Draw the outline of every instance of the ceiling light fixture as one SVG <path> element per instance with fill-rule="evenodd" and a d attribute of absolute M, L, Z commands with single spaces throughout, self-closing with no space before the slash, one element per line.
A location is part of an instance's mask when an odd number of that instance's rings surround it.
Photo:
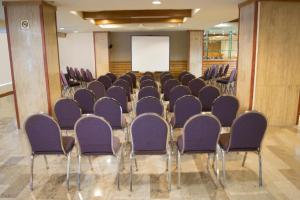
<path fill-rule="evenodd" d="M 110 28 L 119 28 L 122 26 L 115 24 L 103 24 L 99 25 L 99 27 L 107 29 Z"/>
<path fill-rule="evenodd" d="M 62 30 L 66 29 L 63 27 L 58 28 L 61 30 Z"/>
<path fill-rule="evenodd" d="M 160 5 L 161 3 L 161 1 L 159 0 L 153 0 L 152 3 L 152 4 L 156 5 Z"/>
<path fill-rule="evenodd" d="M 75 29 L 74 33 L 78 33 L 80 31 L 76 30 Z"/>
<path fill-rule="evenodd" d="M 183 22 L 186 22 L 187 21 L 187 17 L 184 17 L 183 20 Z"/>
<path fill-rule="evenodd" d="M 197 8 L 193 10 L 193 15 L 194 15 L 200 11 L 200 8 Z"/>
<path fill-rule="evenodd" d="M 220 28 L 225 27 L 229 27 L 231 25 L 227 23 L 221 23 L 216 25 L 215 26 L 215 27 Z"/>
<path fill-rule="evenodd" d="M 89 23 L 95 24 L 95 20 L 93 19 L 88 20 L 91 22 Z"/>
<path fill-rule="evenodd" d="M 71 14 L 78 15 L 77 11 L 70 11 Z"/>

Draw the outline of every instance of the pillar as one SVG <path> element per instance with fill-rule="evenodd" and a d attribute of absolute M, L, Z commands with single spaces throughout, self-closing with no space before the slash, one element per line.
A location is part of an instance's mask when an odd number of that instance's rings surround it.
<path fill-rule="evenodd" d="M 108 32 L 94 32 L 94 42 L 95 60 L 95 68 L 96 77 L 98 77 L 102 75 L 105 75 L 108 71 L 109 73 L 109 38 L 108 40 L 109 35 Z"/>
<path fill-rule="evenodd" d="M 203 49 L 203 43 L 204 31 L 202 30 L 192 30 L 194 31 L 189 31 L 189 55 L 188 66 L 189 71 L 197 77 L 202 76 L 202 67 Z"/>

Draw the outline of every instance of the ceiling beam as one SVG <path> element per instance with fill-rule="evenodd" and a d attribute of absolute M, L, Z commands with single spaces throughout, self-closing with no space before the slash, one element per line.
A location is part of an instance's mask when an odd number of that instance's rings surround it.
<path fill-rule="evenodd" d="M 166 9 L 164 10 L 123 10 L 109 11 L 89 12 L 82 12 L 84 20 L 85 19 L 113 19 L 134 18 L 152 18 L 150 17 L 157 18 L 178 18 L 191 17 L 192 15 L 192 10 L 190 9 L 174 10 L 170 9 Z"/>
<path fill-rule="evenodd" d="M 97 25 L 114 24 L 123 24 L 140 23 L 174 23 L 178 24 L 179 23 L 183 23 L 183 18 L 126 18 L 128 19 L 124 18 L 126 19 L 121 19 L 103 20 L 98 20 L 100 19 L 95 20 L 95 24 Z"/>

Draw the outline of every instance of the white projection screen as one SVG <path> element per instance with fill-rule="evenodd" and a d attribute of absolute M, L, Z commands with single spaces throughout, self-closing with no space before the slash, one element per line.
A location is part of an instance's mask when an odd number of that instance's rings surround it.
<path fill-rule="evenodd" d="M 132 41 L 132 71 L 138 71 L 142 72 L 149 71 L 169 71 L 170 49 L 170 36 L 132 36 L 131 43 Z"/>

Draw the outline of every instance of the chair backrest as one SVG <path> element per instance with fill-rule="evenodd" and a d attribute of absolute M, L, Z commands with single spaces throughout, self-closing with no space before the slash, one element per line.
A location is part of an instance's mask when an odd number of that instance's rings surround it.
<path fill-rule="evenodd" d="M 137 154 L 163 154 L 166 152 L 167 144 L 167 138 L 169 131 L 169 126 L 165 120 L 160 116 L 154 113 L 146 113 L 140 115 L 134 119 L 132 123 L 130 128 L 132 137 L 132 151 Z"/>
<path fill-rule="evenodd" d="M 191 80 L 188 85 L 189 89 L 190 88 L 192 95 L 196 96 L 197 98 L 199 94 L 199 92 L 205 85 L 206 85 L 204 81 L 203 80 L 199 78 L 194 78 L 196 79 Z"/>
<path fill-rule="evenodd" d="M 223 75 L 221 76 L 226 76 L 229 69 L 229 65 L 228 63 L 225 67 L 224 72 L 223 70 Z"/>
<path fill-rule="evenodd" d="M 174 129 L 175 128 L 182 128 L 187 120 L 191 117 L 195 115 L 200 114 L 202 111 L 202 106 L 200 101 L 199 100 L 199 99 L 192 95 L 186 95 L 177 99 L 174 105 L 174 122 L 171 123 Z"/>
<path fill-rule="evenodd" d="M 80 107 L 78 103 L 72 99 L 65 98 L 61 98 L 63 99 L 60 99 L 55 103 L 54 110 L 57 121 L 61 129 L 68 130 L 73 130 L 76 122 L 81 116 L 81 111 Z"/>
<path fill-rule="evenodd" d="M 162 76 L 160 81 L 162 89 L 163 89 L 164 85 L 166 82 L 167 81 L 174 78 L 173 77 L 172 75 L 168 73 L 169 74 L 164 74 L 166 75 Z"/>
<path fill-rule="evenodd" d="M 123 128 L 122 119 L 122 109 L 120 103 L 116 100 L 110 97 L 104 97 L 98 100 L 97 100 L 94 106 L 94 114 L 98 116 L 102 117 L 108 121 L 113 129 L 121 129 Z"/>
<path fill-rule="evenodd" d="M 143 87 L 143 88 L 139 90 L 138 96 L 138 100 L 140 100 L 142 98 L 149 96 L 156 97 L 154 98 L 160 99 L 160 94 L 158 90 L 157 89 L 157 88 L 150 86 L 146 86 L 148 87 Z"/>
<path fill-rule="evenodd" d="M 213 115 L 215 115 L 219 120 L 222 126 L 226 127 L 230 127 L 236 117 L 238 109 L 239 109 L 239 102 L 237 98 L 233 96 L 218 96 L 214 101 L 212 105 L 212 109 L 211 110 Z"/>
<path fill-rule="evenodd" d="M 221 77 L 223 74 L 224 68 L 224 64 L 222 64 L 219 69 L 217 76 L 217 77 Z"/>
<path fill-rule="evenodd" d="M 186 71 L 184 71 L 180 73 L 178 77 L 178 79 L 181 83 L 182 81 L 182 77 L 187 74 L 190 74 L 190 72 Z"/>
<path fill-rule="evenodd" d="M 83 81 L 88 82 L 89 82 L 89 80 L 86 72 L 82 67 L 80 70 L 81 72 Z"/>
<path fill-rule="evenodd" d="M 167 75 L 165 74 L 170 74 L 170 72 L 166 71 L 164 72 L 162 72 L 159 77 L 160 79 L 161 80 L 163 76 Z"/>
<path fill-rule="evenodd" d="M 187 74 L 183 76 L 182 75 L 181 82 L 182 84 L 188 86 L 188 84 L 191 80 L 195 79 L 195 76 L 192 74 Z"/>
<path fill-rule="evenodd" d="M 110 87 L 107 91 L 107 96 L 112 98 L 118 101 L 122 108 L 123 113 L 128 113 L 128 99 L 126 90 L 122 87 L 118 86 L 114 86 Z"/>
<path fill-rule="evenodd" d="M 150 76 L 154 78 L 154 76 L 153 72 L 147 71 L 142 75 L 145 76 Z"/>
<path fill-rule="evenodd" d="M 235 81 L 236 71 L 236 69 L 233 69 L 230 74 L 228 83 L 231 83 Z"/>
<path fill-rule="evenodd" d="M 125 80 L 128 84 L 130 88 L 130 91 L 132 94 L 133 90 L 133 82 L 130 75 L 126 74 L 121 76 L 120 75 L 119 79 Z"/>
<path fill-rule="evenodd" d="M 88 82 L 90 82 L 94 80 L 93 76 L 90 70 L 88 69 L 86 69 L 86 73 L 88 80 Z"/>
<path fill-rule="evenodd" d="M 178 80 L 174 79 L 170 79 L 166 81 L 163 87 L 164 89 L 164 94 L 163 98 L 165 101 L 169 101 L 169 99 L 170 91 L 175 87 L 181 84 L 180 83 Z"/>
<path fill-rule="evenodd" d="M 203 112 L 204 111 L 211 111 L 211 107 L 214 100 L 219 96 L 220 96 L 220 92 L 219 92 L 218 88 L 217 88 L 213 86 L 204 86 L 199 92 L 198 96 L 200 101 L 201 101 L 202 105 Z"/>
<path fill-rule="evenodd" d="M 68 66 L 66 66 L 66 69 L 68 76 L 69 74 L 69 78 L 71 76 L 70 71 L 70 67 Z"/>
<path fill-rule="evenodd" d="M 132 72 L 128 72 L 127 74 L 131 77 L 133 84 L 133 88 L 137 88 L 136 79 L 136 75 Z"/>
<path fill-rule="evenodd" d="M 73 68 L 72 67 L 68 68 L 70 69 L 70 77 L 75 80 L 76 78 L 76 74 Z"/>
<path fill-rule="evenodd" d="M 129 102 L 130 100 L 131 102 L 131 89 L 129 83 L 123 79 L 117 79 L 114 83 L 114 84 L 112 85 L 117 86 L 124 88 L 125 92 L 126 90 L 126 94 Z"/>
<path fill-rule="evenodd" d="M 213 79 L 217 77 L 216 76 L 218 72 L 217 66 L 215 65 L 214 64 L 211 68 L 210 76 L 209 79 Z"/>
<path fill-rule="evenodd" d="M 151 86 L 157 88 L 158 88 L 158 87 L 155 81 L 148 79 L 150 80 L 145 80 L 140 83 L 140 89 L 145 88 L 143 87 Z"/>
<path fill-rule="evenodd" d="M 169 102 L 169 112 L 173 112 L 174 110 L 174 105 L 177 99 L 185 95 L 191 95 L 191 91 L 190 90 L 187 86 L 179 85 L 177 86 L 176 86 L 170 91 Z"/>
<path fill-rule="evenodd" d="M 69 85 L 64 73 L 61 71 L 60 74 L 61 81 L 64 87 L 68 87 Z"/>
<path fill-rule="evenodd" d="M 267 120 L 265 116 L 261 113 L 255 111 L 251 111 L 245 113 L 241 115 L 236 119 L 234 121 L 231 128 L 231 133 L 230 142 L 227 150 L 229 151 L 238 150 L 260 150 L 263 137 L 267 128 Z"/>
<path fill-rule="evenodd" d="M 105 87 L 106 91 L 112 84 L 112 81 L 108 75 L 103 75 L 99 77 L 98 78 L 97 80 L 102 83 Z"/>
<path fill-rule="evenodd" d="M 149 75 L 143 75 L 140 79 L 140 84 L 142 81 L 149 80 L 153 80 L 154 82 L 154 77 L 153 77 Z"/>
<path fill-rule="evenodd" d="M 95 100 L 95 96 L 93 92 L 91 90 L 87 89 L 79 89 L 75 92 L 74 96 L 74 100 L 76 100 L 79 104 L 82 110 L 82 113 L 85 114 L 89 113 L 93 113 L 93 108 Z"/>
<path fill-rule="evenodd" d="M 84 155 L 84 154 L 88 155 L 101 154 L 115 154 L 113 147 L 113 140 L 112 129 L 108 122 L 103 118 L 98 116 L 92 115 L 82 116 L 76 123 L 75 126 L 75 130 L 79 145 L 80 153 Z"/>
<path fill-rule="evenodd" d="M 100 98 L 105 96 L 106 94 L 105 86 L 100 82 L 96 80 L 91 82 L 90 82 L 88 86 L 88 89 L 94 92 L 94 94 L 97 101 Z"/>
<path fill-rule="evenodd" d="M 221 128 L 220 122 L 219 121 L 215 116 L 207 114 L 199 114 L 190 118 L 185 124 L 183 130 L 183 136 L 182 134 L 183 140 L 182 139 L 183 143 L 182 153 L 187 152 L 200 152 L 205 153 L 216 152 L 217 145 Z"/>
<path fill-rule="evenodd" d="M 145 97 L 139 100 L 136 105 L 136 116 L 140 115 L 144 113 L 155 113 L 161 116 L 163 116 L 164 108 L 160 100 L 154 97 L 148 96 L 149 97 Z"/>
<path fill-rule="evenodd" d="M 24 128 L 26 132 L 33 153 L 47 153 L 60 154 L 64 153 L 64 149 L 62 147 L 61 139 L 61 135 L 59 126 L 55 120 L 49 116 L 45 114 L 35 114 L 28 117 L 24 124 Z"/>
<path fill-rule="evenodd" d="M 117 79 L 117 76 L 114 74 L 110 72 L 109 72 L 105 75 L 109 77 L 112 83 L 116 81 L 115 80 Z"/>
<path fill-rule="evenodd" d="M 75 68 L 75 72 L 76 78 L 78 81 L 83 81 L 83 78 L 80 72 L 77 68 Z"/>

